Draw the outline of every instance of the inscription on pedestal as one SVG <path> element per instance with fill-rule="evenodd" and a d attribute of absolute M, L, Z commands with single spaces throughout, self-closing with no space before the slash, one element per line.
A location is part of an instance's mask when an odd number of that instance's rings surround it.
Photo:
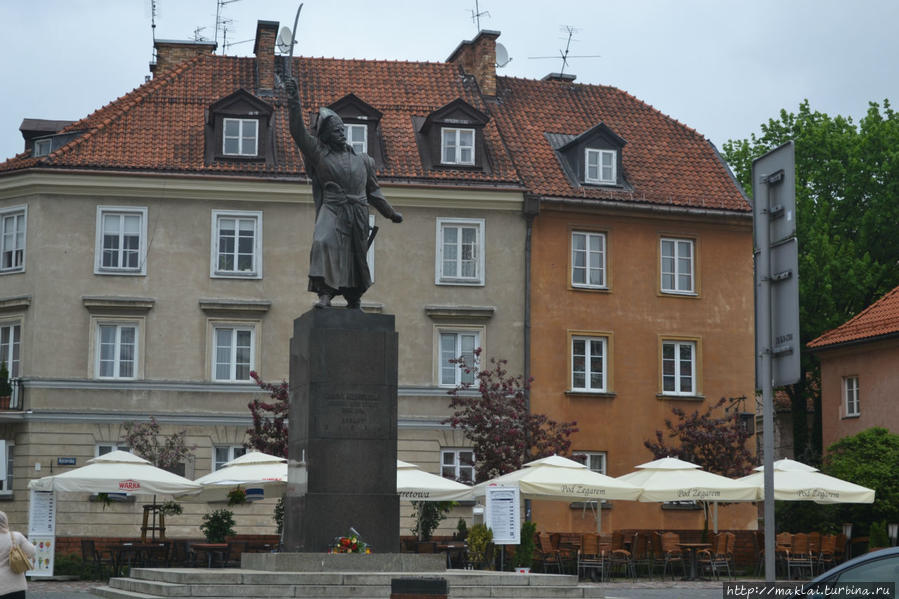
<path fill-rule="evenodd" d="M 315 418 L 315 434 L 320 438 L 341 438 L 359 436 L 381 438 L 389 434 L 390 426 L 384 403 L 376 394 L 358 393 L 328 393 L 323 396 Z"/>

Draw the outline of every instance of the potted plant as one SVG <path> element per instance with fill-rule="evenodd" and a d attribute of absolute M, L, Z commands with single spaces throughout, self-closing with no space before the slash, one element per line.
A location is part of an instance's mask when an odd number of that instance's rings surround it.
<path fill-rule="evenodd" d="M 469 529 L 467 540 L 468 552 L 468 560 L 471 565 L 479 569 L 485 569 L 489 561 L 493 536 L 492 530 L 483 524 L 476 524 Z"/>
<path fill-rule="evenodd" d="M 455 502 L 449 501 L 440 502 L 420 501 L 413 501 L 413 517 L 415 520 L 415 525 L 410 531 L 417 536 L 419 541 L 430 541 L 434 530 L 438 527 L 440 523 L 455 504 Z"/>
<path fill-rule="evenodd" d="M 233 528 L 235 522 L 231 511 L 224 509 L 220 509 L 204 515 L 203 518 L 203 524 L 199 525 L 208 543 L 224 543 L 226 538 L 235 534 Z"/>
<path fill-rule="evenodd" d="M 456 536 L 457 540 L 461 541 L 465 540 L 468 534 L 468 530 L 466 522 L 464 518 L 459 518 L 457 525 L 457 531 Z"/>
<path fill-rule="evenodd" d="M 522 573 L 529 573 L 533 561 L 533 557 L 536 546 L 535 541 L 537 526 L 535 522 L 525 522 L 521 525 L 520 536 L 520 542 L 516 548 L 513 559 L 513 562 L 517 572 Z"/>
<path fill-rule="evenodd" d="M 10 399 L 12 391 L 9 379 L 9 373 L 5 362 L 0 362 L 0 408 L 7 409 L 10 405 Z"/>

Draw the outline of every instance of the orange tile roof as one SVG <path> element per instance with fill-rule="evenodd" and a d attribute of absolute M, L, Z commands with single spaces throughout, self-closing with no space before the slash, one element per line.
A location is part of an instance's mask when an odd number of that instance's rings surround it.
<path fill-rule="evenodd" d="M 497 77 L 497 103 L 491 107 L 526 187 L 542 196 L 557 197 L 609 199 L 637 203 L 650 203 L 723 210 L 750 211 L 750 206 L 735 184 L 711 143 L 695 131 L 621 90 L 607 86 L 578 84 L 554 80 L 538 81 L 517 78 Z M 623 175 L 634 191 L 615 191 L 594 186 L 573 186 L 559 166 L 559 161 L 544 133 L 579 135 L 601 122 L 626 141 L 623 151 Z"/>
<path fill-rule="evenodd" d="M 385 162 L 378 175 L 383 180 L 525 188 L 544 197 L 592 198 L 744 212 L 751 210 L 712 145 L 699 134 L 626 93 L 612 87 L 497 77 L 497 98 L 484 99 L 473 77 L 462 73 L 456 64 L 442 63 L 330 59 L 295 57 L 292 68 L 300 81 L 307 114 L 352 93 L 382 113 L 381 125 Z M 237 175 L 260 177 L 298 176 L 304 171 L 300 155 L 288 133 L 284 91 L 263 100 L 274 104 L 275 162 L 218 161 L 205 164 L 204 112 L 211 104 L 241 88 L 255 93 L 255 58 L 204 55 L 188 60 L 63 130 L 87 132 L 47 156 L 35 158 L 25 153 L 0 164 L 0 175 L 29 168 L 48 168 Z M 424 169 L 415 139 L 412 116 L 422 117 L 458 98 L 490 116 L 484 131 L 491 168 L 483 171 L 468 169 Z M 569 182 L 545 134 L 579 135 L 602 121 L 625 140 L 622 171 L 632 190 L 624 192 L 580 187 Z"/>
<path fill-rule="evenodd" d="M 810 348 L 819 349 L 840 344 L 868 340 L 884 336 L 899 334 L 899 287 L 896 287 L 870 306 L 845 323 L 836 328 L 826 332 L 806 345 Z"/>

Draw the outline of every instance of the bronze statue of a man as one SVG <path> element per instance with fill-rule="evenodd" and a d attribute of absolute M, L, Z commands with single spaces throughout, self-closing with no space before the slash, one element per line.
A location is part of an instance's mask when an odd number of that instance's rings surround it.
<path fill-rule="evenodd" d="M 396 223 L 402 222 L 403 218 L 384 197 L 375 176 L 374 162 L 369 155 L 356 153 L 347 143 L 344 123 L 335 112 L 327 108 L 320 108 L 315 137 L 309 133 L 304 123 L 297 83 L 294 78 L 287 78 L 284 85 L 288 95 L 288 108 L 291 133 L 303 156 L 306 170 L 312 181 L 316 216 L 310 261 L 308 290 L 317 293 L 319 298 L 316 307 L 328 307 L 334 295 L 343 295 L 350 309 L 359 309 L 362 295 L 372 284 L 366 258 L 369 242 L 369 203 L 385 217 Z"/>

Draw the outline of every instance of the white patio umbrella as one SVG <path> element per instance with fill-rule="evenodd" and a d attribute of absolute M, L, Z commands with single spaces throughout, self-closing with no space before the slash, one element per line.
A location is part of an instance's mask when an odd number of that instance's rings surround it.
<path fill-rule="evenodd" d="M 455 501 L 468 499 L 472 497 L 472 488 L 464 484 L 423 471 L 416 465 L 397 460 L 397 491 L 401 499 L 415 501 Z"/>
<path fill-rule="evenodd" d="M 757 491 L 752 484 L 739 481 L 705 471 L 696 464 L 675 458 L 667 457 L 636 466 L 636 471 L 616 478 L 639 487 L 641 491 L 638 501 L 645 502 L 660 502 L 684 500 L 696 500 L 721 502 L 744 501 L 756 501 Z"/>
<path fill-rule="evenodd" d="M 521 497 L 528 499 L 564 501 L 596 501 L 620 499 L 627 500 L 635 500 L 640 493 L 640 489 L 626 482 L 592 471 L 583 464 L 557 455 L 554 455 L 527 463 L 520 469 L 481 483 L 473 487 L 473 494 L 477 497 L 486 495 L 488 486 L 518 486 Z M 601 510 L 597 508 L 595 512 L 597 531 L 601 530 Z"/>
<path fill-rule="evenodd" d="M 774 461 L 774 500 L 801 501 L 814 501 L 818 503 L 873 503 L 875 496 L 874 490 L 827 475 L 808 465 L 788 459 Z M 756 490 L 758 501 L 764 498 L 764 466 L 755 467 L 755 472 L 738 480 L 754 486 Z"/>
<path fill-rule="evenodd" d="M 632 484 L 592 471 L 583 464 L 557 455 L 526 463 L 521 469 L 478 484 L 472 489 L 475 496 L 485 496 L 487 486 L 519 486 L 522 497 L 530 499 L 569 501 L 611 500 L 616 499 L 635 500 L 640 493 L 640 489 Z"/>
<path fill-rule="evenodd" d="M 271 455 L 257 451 L 251 451 L 224 464 L 223 467 L 195 480 L 202 488 L 201 492 L 179 496 L 179 499 L 192 502 L 210 502 L 227 500 L 229 493 L 239 487 L 248 492 L 248 498 L 261 498 L 282 497 L 287 483 L 287 462 L 285 458 Z M 252 489 L 260 490 L 259 494 L 252 493 Z"/>
<path fill-rule="evenodd" d="M 123 451 L 114 451 L 89 460 L 87 465 L 70 471 L 29 481 L 28 488 L 40 491 L 145 494 L 164 494 L 175 495 L 191 491 L 197 491 L 202 488 L 199 484 L 178 475 L 153 466 L 150 462 L 134 454 Z"/>

